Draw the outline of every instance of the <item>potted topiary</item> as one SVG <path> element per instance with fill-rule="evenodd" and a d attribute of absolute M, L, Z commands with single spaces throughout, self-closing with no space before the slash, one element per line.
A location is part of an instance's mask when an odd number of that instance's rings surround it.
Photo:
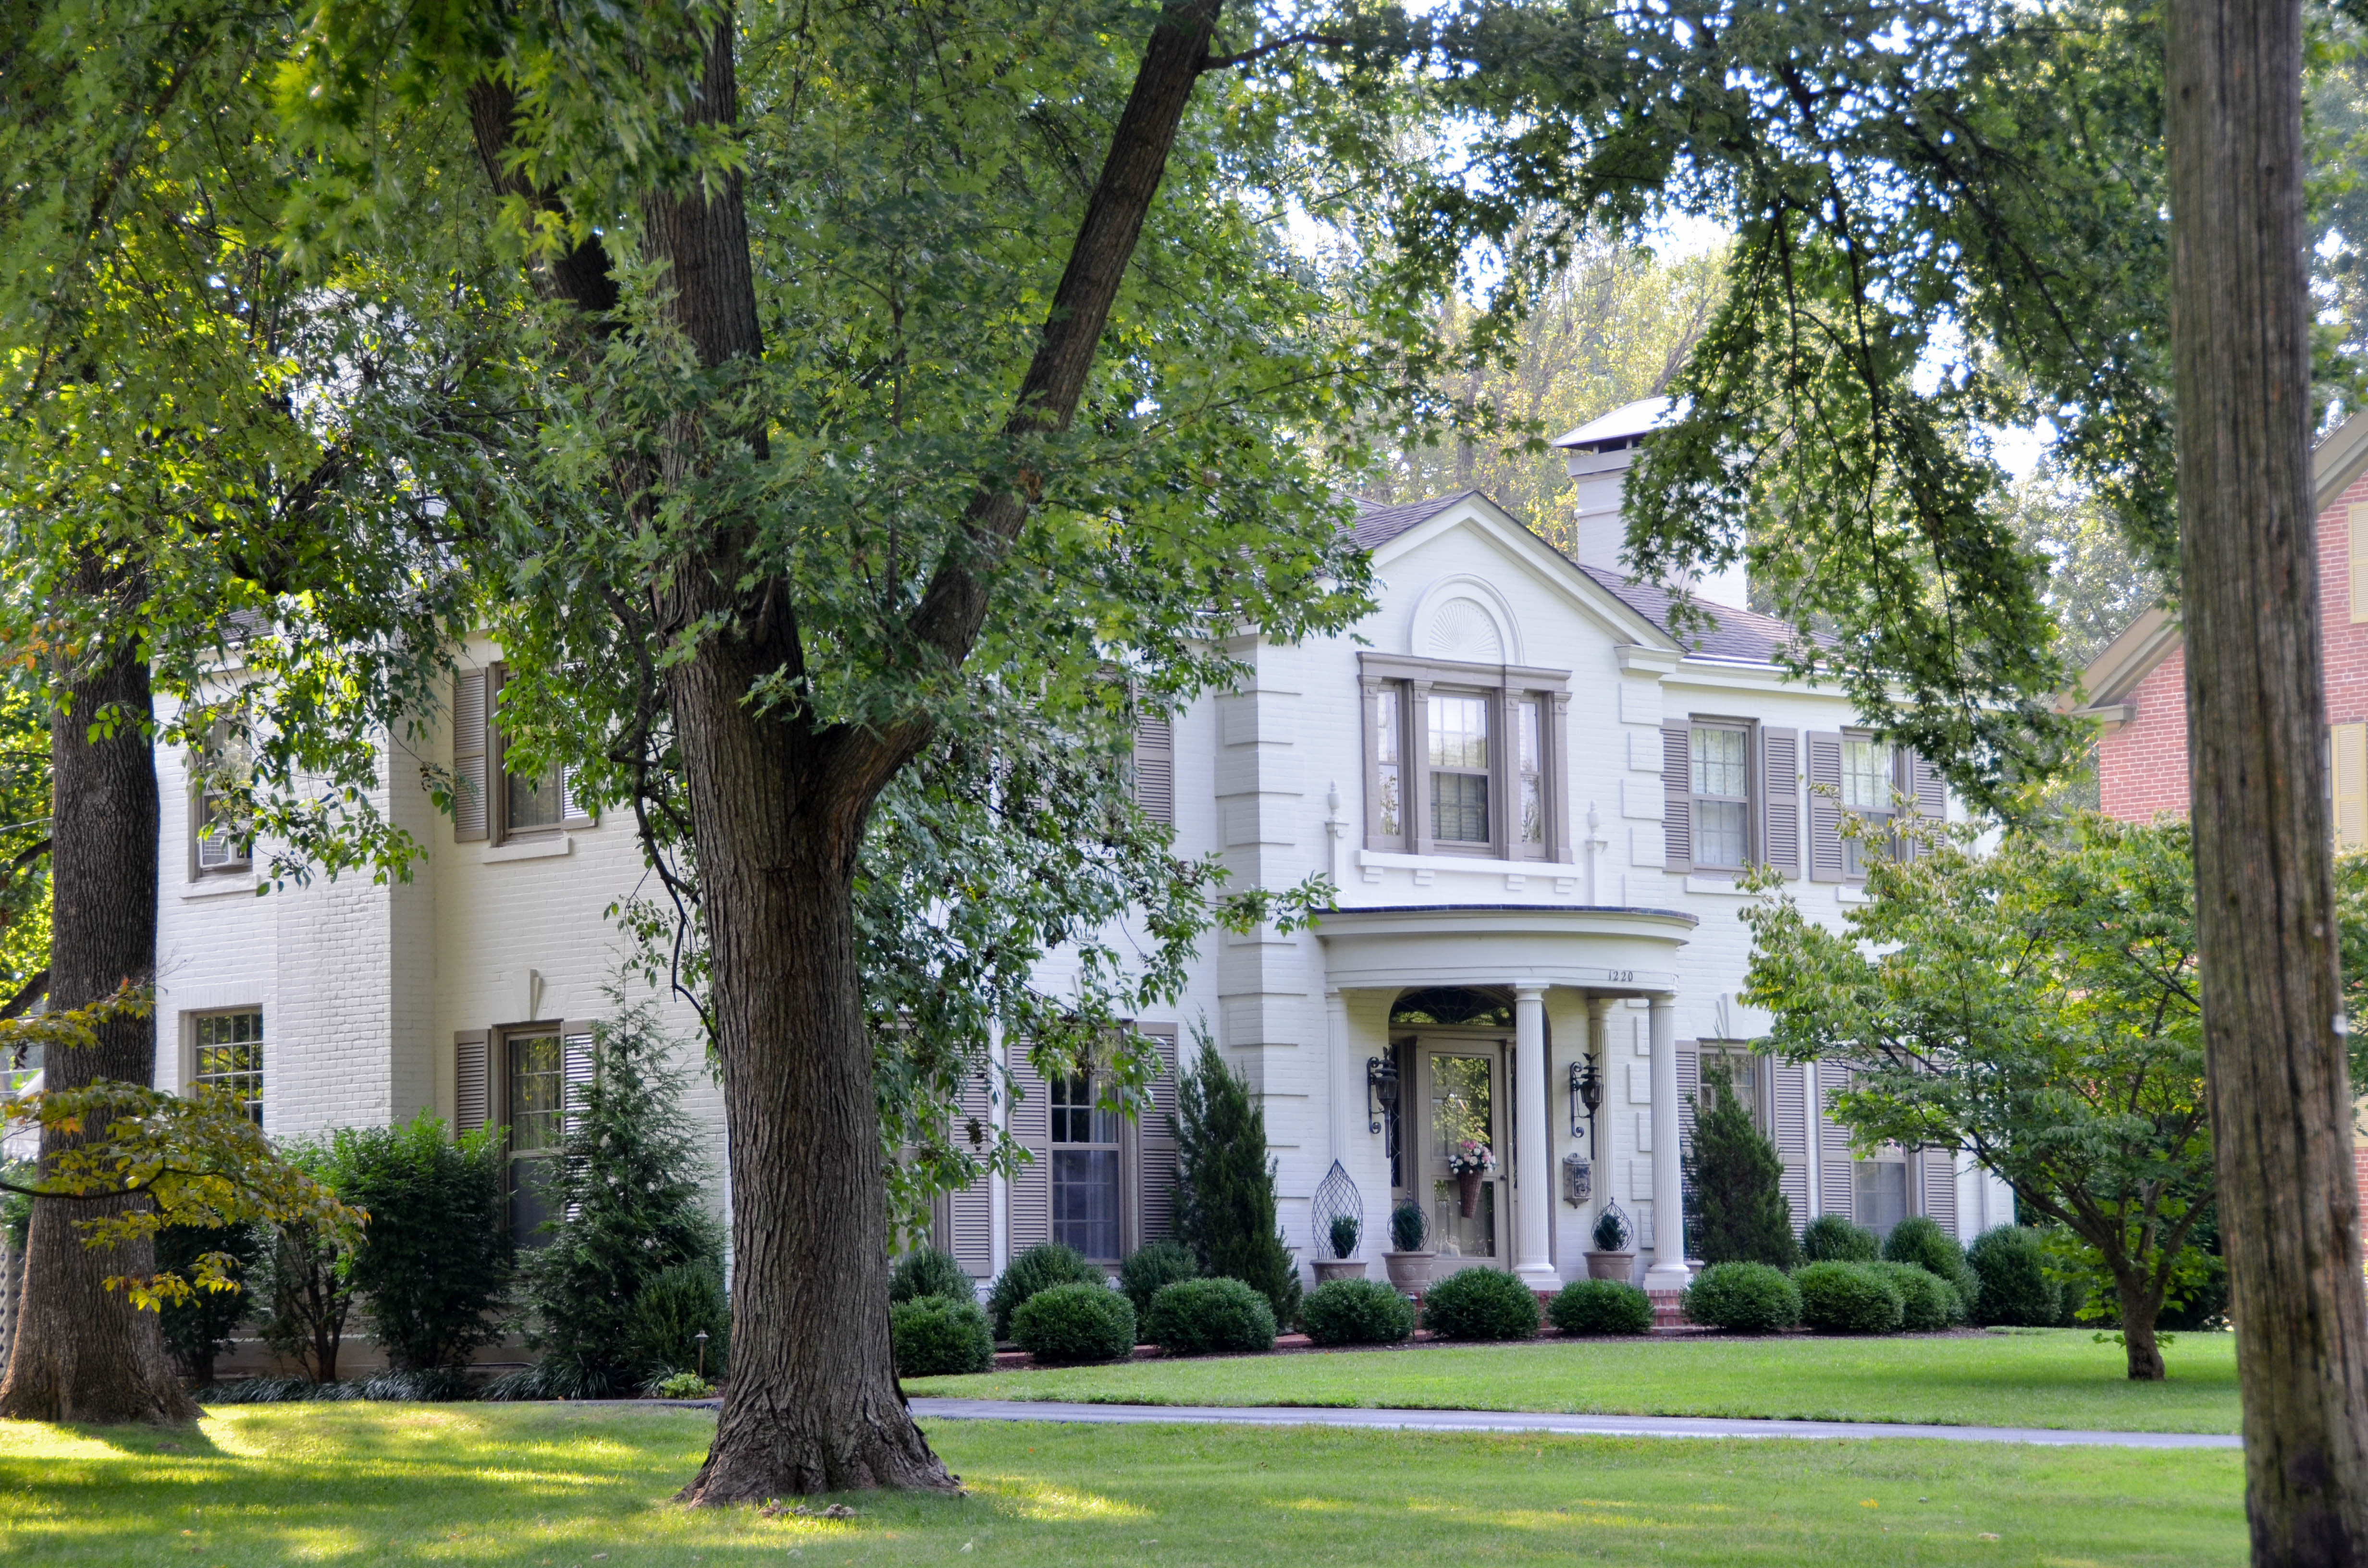
<path fill-rule="evenodd" d="M 1366 1277 L 1367 1265 L 1362 1259 L 1353 1259 L 1361 1234 L 1361 1221 L 1352 1213 L 1338 1213 L 1331 1218 L 1326 1237 L 1331 1256 L 1315 1259 L 1315 1267 L 1319 1285 L 1338 1279 L 1360 1279 Z"/>
<path fill-rule="evenodd" d="M 1594 1226 L 1595 1249 L 1585 1254 L 1590 1279 L 1629 1281 L 1634 1272 L 1634 1254 L 1628 1249 L 1633 1233 L 1627 1218 L 1615 1202 L 1607 1201 Z"/>
<path fill-rule="evenodd" d="M 1395 1250 L 1384 1251 L 1383 1259 L 1390 1282 L 1401 1290 L 1418 1290 L 1429 1281 L 1434 1254 L 1424 1246 L 1429 1228 L 1421 1204 L 1409 1199 L 1393 1209 L 1390 1223 Z"/>

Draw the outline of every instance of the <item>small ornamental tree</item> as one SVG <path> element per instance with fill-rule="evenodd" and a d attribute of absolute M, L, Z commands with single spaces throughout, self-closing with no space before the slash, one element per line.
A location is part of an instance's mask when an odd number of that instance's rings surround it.
<path fill-rule="evenodd" d="M 1269 1157 L 1262 1114 L 1253 1100 L 1246 1079 L 1224 1063 L 1212 1042 L 1203 1036 L 1198 1059 L 1178 1086 L 1178 1114 L 1173 1120 L 1179 1147 L 1179 1229 L 1210 1275 L 1238 1278 L 1267 1296 L 1280 1325 L 1296 1321 L 1303 1289 L 1294 1260 L 1278 1230 L 1274 1162 Z"/>
<path fill-rule="evenodd" d="M 1696 1103 L 1696 1124 L 1691 1146 L 1684 1152 L 1684 1173 L 1693 1209 L 1687 1214 L 1686 1240 L 1705 1263 L 1754 1262 L 1789 1270 L 1800 1259 L 1789 1202 L 1782 1189 L 1782 1158 L 1733 1092 L 1731 1075 L 1723 1066 L 1708 1065 L 1702 1075 L 1709 1104 Z"/>

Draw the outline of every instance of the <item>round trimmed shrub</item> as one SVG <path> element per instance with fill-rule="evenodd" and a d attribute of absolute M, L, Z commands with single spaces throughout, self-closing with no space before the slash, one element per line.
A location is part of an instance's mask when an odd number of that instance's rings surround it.
<path fill-rule="evenodd" d="M 1565 1334 L 1579 1335 L 1646 1334 L 1652 1329 L 1655 1316 L 1649 1298 L 1645 1290 L 1622 1281 L 1586 1279 L 1567 1283 L 1547 1307 L 1548 1321 Z"/>
<path fill-rule="evenodd" d="M 2062 1310 L 2059 1288 L 2044 1272 L 2043 1249 L 2038 1231 L 2008 1222 L 1980 1233 L 1967 1251 L 1965 1259 L 1980 1282 L 1975 1305 L 1976 1320 L 1986 1325 L 2020 1326 L 2052 1326 L 2057 1323 Z"/>
<path fill-rule="evenodd" d="M 1765 1334 L 1790 1327 L 1801 1321 L 1802 1297 L 1789 1277 L 1770 1265 L 1748 1262 L 1726 1262 L 1705 1267 L 1684 1294 L 1683 1308 L 1687 1321 L 1738 1334 Z"/>
<path fill-rule="evenodd" d="M 959 1301 L 941 1295 L 921 1295 L 891 1306 L 892 1341 L 895 1369 L 900 1379 L 978 1372 L 987 1369 L 993 1362 L 994 1344 L 985 1314 L 974 1301 Z"/>
<path fill-rule="evenodd" d="M 1121 1288 L 1134 1307 L 1139 1320 L 1146 1319 L 1154 1299 L 1166 1285 L 1201 1277 L 1199 1262 L 1190 1248 L 1178 1241 L 1157 1241 L 1138 1250 L 1122 1263 L 1120 1273 Z"/>
<path fill-rule="evenodd" d="M 1886 1261 L 1918 1265 L 1950 1285 L 1959 1299 L 1955 1304 L 1955 1321 L 1969 1321 L 1978 1305 L 1979 1279 L 1968 1265 L 1962 1246 L 1929 1216 L 1913 1216 L 1896 1225 L 1884 1241 L 1882 1258 Z"/>
<path fill-rule="evenodd" d="M 1948 1327 L 1957 1320 L 1960 1301 L 1950 1284 L 1918 1265 L 1884 1261 L 1861 1267 L 1875 1270 L 1896 1289 L 1903 1303 L 1902 1328 L 1910 1333 L 1935 1332 Z"/>
<path fill-rule="evenodd" d="M 987 1306 L 996 1337 L 1000 1340 L 1016 1336 L 1015 1313 L 1023 1303 L 1044 1290 L 1059 1285 L 1086 1284 L 1106 1289 L 1106 1274 L 1064 1244 L 1048 1243 L 1030 1248 L 1010 1261 L 990 1292 Z"/>
<path fill-rule="evenodd" d="M 1050 1365 L 1111 1361 L 1128 1358 L 1136 1341 L 1136 1319 L 1132 1306 L 1123 1295 L 1103 1284 L 1056 1284 L 1030 1296 L 1013 1312 L 1013 1335 L 1018 1343 L 1041 1363 Z"/>
<path fill-rule="evenodd" d="M 1492 1268 L 1474 1267 L 1463 1269 L 1431 1285 L 1422 1300 L 1423 1324 L 1442 1338 L 1478 1341 L 1523 1339 L 1534 1336 L 1540 1324 L 1540 1308 L 1534 1292 L 1511 1274 Z"/>
<path fill-rule="evenodd" d="M 1802 1237 L 1801 1247 L 1804 1257 L 1810 1262 L 1873 1262 L 1882 1256 L 1881 1242 L 1875 1233 L 1838 1214 L 1825 1214 L 1809 1222 Z"/>
<path fill-rule="evenodd" d="M 1261 1353 L 1270 1350 L 1277 1331 L 1271 1307 L 1263 1295 L 1242 1281 L 1223 1277 L 1178 1280 L 1163 1287 L 1154 1298 L 1143 1325 L 1144 1337 L 1171 1355 L 1188 1356 L 1215 1353 Z"/>
<path fill-rule="evenodd" d="M 928 1245 L 899 1258 L 891 1271 L 890 1300 L 894 1304 L 928 1297 L 941 1297 L 952 1301 L 975 1301 L 975 1285 L 968 1273 L 951 1254 Z"/>
<path fill-rule="evenodd" d="M 1883 1276 L 1865 1264 L 1828 1261 L 1806 1265 L 1793 1276 L 1802 1304 L 1802 1321 L 1814 1331 L 1831 1334 L 1874 1335 L 1898 1332 L 1903 1324 L 1904 1303 L 1898 1290 Z"/>
<path fill-rule="evenodd" d="M 1311 1341 L 1321 1346 L 1395 1344 L 1406 1340 L 1414 1331 L 1415 1316 L 1412 1304 L 1384 1282 L 1367 1279 L 1344 1279 L 1326 1282 L 1307 1296 L 1303 1307 L 1303 1324 Z"/>

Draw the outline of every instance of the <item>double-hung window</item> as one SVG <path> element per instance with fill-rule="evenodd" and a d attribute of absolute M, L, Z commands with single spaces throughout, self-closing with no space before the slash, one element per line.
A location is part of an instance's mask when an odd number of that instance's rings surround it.
<path fill-rule="evenodd" d="M 1091 1074 L 1079 1074 L 1050 1084 L 1051 1150 L 1050 1172 L 1052 1239 L 1074 1248 L 1088 1261 L 1116 1265 L 1121 1257 L 1122 1152 L 1123 1119 L 1119 1111 L 1098 1105 L 1097 1085 Z"/>
<path fill-rule="evenodd" d="M 227 1096 L 238 1102 L 252 1120 L 261 1123 L 264 1056 L 263 1016 L 259 1008 L 197 1015 L 192 1020 L 192 1084 Z"/>
<path fill-rule="evenodd" d="M 1566 675 L 1511 666 L 1470 666 L 1370 654 L 1363 656 L 1361 707 L 1366 756 L 1365 846 L 1371 850 L 1549 860 L 1571 859 L 1558 758 L 1563 755 Z"/>
<path fill-rule="evenodd" d="M 1864 825 L 1857 835 L 1843 838 L 1842 848 L 1846 877 L 1862 878 L 1868 859 L 1884 858 L 1891 853 L 1890 820 L 1896 812 L 1896 791 L 1898 788 L 1898 755 L 1889 744 L 1867 735 L 1844 733 L 1841 743 L 1841 803 L 1845 810 L 1863 820 Z"/>
<path fill-rule="evenodd" d="M 541 1225 L 549 1216 L 547 1189 L 552 1165 L 562 1148 L 565 1103 L 565 1051 L 561 1033 L 555 1030 L 511 1033 L 503 1037 L 505 1110 L 508 1131 L 509 1209 L 513 1244 L 523 1247 L 541 1244 Z"/>
<path fill-rule="evenodd" d="M 201 744 L 193 744 L 189 751 L 188 787 L 190 801 L 192 879 L 221 873 L 243 872 L 251 867 L 251 835 L 232 809 L 231 787 L 243 781 L 248 765 L 245 741 L 226 725 L 217 724 Z"/>
<path fill-rule="evenodd" d="M 1752 858 L 1751 828 L 1752 804 L 1749 729 L 1740 724 L 1694 723 L 1689 730 L 1689 761 L 1693 864 L 1700 868 L 1740 870 Z"/>
<path fill-rule="evenodd" d="M 1426 701 L 1428 726 L 1427 791 L 1430 800 L 1430 835 L 1440 846 L 1483 847 L 1492 845 L 1490 700 L 1483 695 L 1432 691 Z"/>

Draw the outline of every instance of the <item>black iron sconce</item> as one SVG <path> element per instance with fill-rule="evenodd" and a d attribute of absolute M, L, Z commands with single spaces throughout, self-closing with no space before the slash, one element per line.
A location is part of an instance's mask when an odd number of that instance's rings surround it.
<path fill-rule="evenodd" d="M 1399 1103 L 1399 1074 L 1395 1063 L 1379 1057 L 1368 1059 L 1367 1078 L 1369 1096 L 1369 1132 L 1378 1134 L 1383 1131 L 1384 1119 L 1393 1117 Z"/>
<path fill-rule="evenodd" d="M 1570 1131 L 1573 1139 L 1578 1138 L 1583 1108 L 1590 1154 L 1594 1153 L 1596 1116 L 1602 1099 L 1602 1086 L 1593 1056 L 1572 1062 L 1568 1069 Z"/>

